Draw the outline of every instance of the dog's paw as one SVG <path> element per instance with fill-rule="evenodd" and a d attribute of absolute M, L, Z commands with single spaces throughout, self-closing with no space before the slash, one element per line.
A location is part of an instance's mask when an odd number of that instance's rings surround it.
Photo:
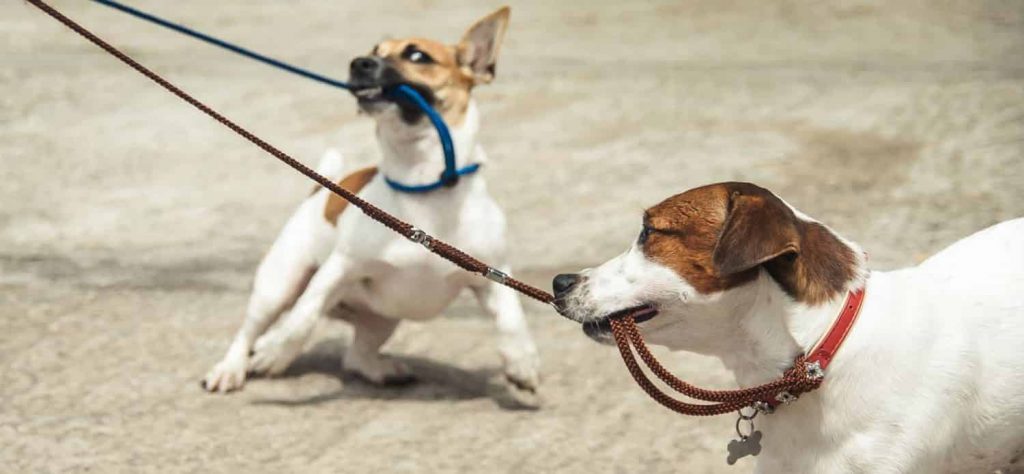
<path fill-rule="evenodd" d="M 201 387 L 208 392 L 215 393 L 213 392 L 225 393 L 241 389 L 245 382 L 246 376 L 247 362 L 244 357 L 231 357 L 229 356 L 215 365 L 207 374 L 201 382 Z"/>
<path fill-rule="evenodd" d="M 525 350 L 517 353 L 513 356 L 507 355 L 503 356 L 504 362 L 504 372 L 506 380 L 516 388 L 520 390 L 531 392 L 536 392 L 539 387 L 540 377 L 540 362 L 539 357 L 535 350 Z"/>
<path fill-rule="evenodd" d="M 394 386 L 406 385 L 416 382 L 416 378 L 408 367 L 399 361 L 390 357 L 378 355 L 377 356 L 363 358 L 351 356 L 347 356 L 343 363 L 343 369 L 374 384 Z"/>
<path fill-rule="evenodd" d="M 288 367 L 299 355 L 302 349 L 302 340 L 290 337 L 278 329 L 265 334 L 258 339 L 253 347 L 253 351 L 249 358 L 248 372 L 253 374 L 268 375 L 278 375 L 284 372 Z"/>

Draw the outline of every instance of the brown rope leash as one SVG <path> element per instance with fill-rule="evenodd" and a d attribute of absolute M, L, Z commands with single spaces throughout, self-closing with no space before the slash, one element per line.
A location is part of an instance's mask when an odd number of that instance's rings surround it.
<path fill-rule="evenodd" d="M 25 0 L 167 90 L 281 161 L 349 202 L 371 218 L 463 269 L 481 275 L 543 303 L 551 303 L 555 297 L 549 293 L 505 274 L 443 241 L 435 239 L 412 225 L 392 215 L 357 196 L 256 136 L 177 87 L 40 0 Z M 710 390 L 698 388 L 671 375 L 649 352 L 635 324 L 634 316 L 646 310 L 640 309 L 623 317 L 611 319 L 612 330 L 625 364 L 636 381 L 650 396 L 663 405 L 681 414 L 697 416 L 708 416 L 729 413 L 751 405 L 764 398 L 785 391 L 795 395 L 817 388 L 821 380 L 808 377 L 802 356 L 780 379 L 754 388 L 735 390 Z M 633 355 L 633 347 L 656 376 L 678 392 L 695 399 L 715 403 L 707 405 L 689 404 L 672 398 L 660 390 L 646 376 Z"/>
<path fill-rule="evenodd" d="M 823 379 L 811 377 L 808 373 L 803 356 L 797 357 L 792 368 L 788 369 L 780 379 L 755 387 L 736 390 L 711 390 L 699 388 L 677 378 L 664 368 L 650 352 L 643 341 L 632 315 L 610 320 L 613 334 L 622 357 L 629 371 L 636 381 L 647 394 L 664 406 L 681 414 L 693 416 L 711 416 L 734 412 L 745 407 L 753 406 L 767 399 L 776 397 L 779 393 L 787 393 L 794 397 L 817 388 Z M 653 373 L 671 388 L 684 395 L 699 400 L 717 403 L 704 405 L 688 403 L 674 399 L 660 390 L 647 377 L 634 356 L 634 350 Z"/>

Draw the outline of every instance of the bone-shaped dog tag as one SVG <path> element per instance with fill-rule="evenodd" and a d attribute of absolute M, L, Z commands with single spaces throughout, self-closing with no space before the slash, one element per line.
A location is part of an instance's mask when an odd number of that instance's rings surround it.
<path fill-rule="evenodd" d="M 759 431 L 755 431 L 749 435 L 740 439 L 730 441 L 728 445 L 729 454 L 727 458 L 727 464 L 734 465 L 740 459 L 747 456 L 757 456 L 761 451 L 761 443 L 762 433 Z"/>

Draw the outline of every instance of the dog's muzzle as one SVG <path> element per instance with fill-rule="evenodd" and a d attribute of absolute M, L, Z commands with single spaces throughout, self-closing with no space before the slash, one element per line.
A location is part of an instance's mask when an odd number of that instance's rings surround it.
<path fill-rule="evenodd" d="M 621 310 L 595 318 L 581 321 L 583 331 L 589 337 L 597 342 L 609 344 L 613 342 L 611 335 L 611 319 L 633 316 L 636 323 L 640 323 L 650 320 L 658 314 L 657 308 L 650 304 L 644 304 Z M 556 310 L 562 315 L 570 319 L 580 320 L 567 314 L 570 310 L 566 303 L 571 300 L 571 294 L 584 279 L 580 274 L 559 274 L 552 280 L 552 289 L 555 297 L 553 304 Z"/>
<path fill-rule="evenodd" d="M 389 69 L 381 58 L 370 56 L 362 56 L 354 59 L 350 64 L 350 73 L 349 80 L 351 87 L 351 93 L 355 95 L 361 105 L 365 106 L 372 102 L 384 101 L 384 84 L 383 80 L 384 72 Z"/>
<path fill-rule="evenodd" d="M 408 81 L 387 59 L 374 56 L 362 56 L 354 59 L 350 64 L 350 74 L 349 79 L 350 91 L 357 99 L 358 104 L 364 111 L 373 112 L 381 109 L 389 103 L 397 104 L 402 112 L 402 119 L 410 124 L 417 122 L 423 115 L 422 111 L 414 104 L 403 96 L 397 96 L 391 92 L 401 84 L 412 88 L 432 107 L 438 107 L 438 100 L 433 90 L 429 87 L 415 81 Z"/>

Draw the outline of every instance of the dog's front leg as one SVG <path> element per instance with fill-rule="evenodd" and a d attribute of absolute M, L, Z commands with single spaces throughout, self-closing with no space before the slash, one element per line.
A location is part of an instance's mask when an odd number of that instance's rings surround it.
<path fill-rule="evenodd" d="M 503 360 L 506 378 L 517 387 L 535 392 L 539 384 L 539 358 L 536 347 L 530 334 L 519 299 L 512 289 L 494 282 L 487 281 L 471 288 L 483 309 L 495 319 L 499 335 L 499 352 Z"/>
<path fill-rule="evenodd" d="M 201 385 L 209 392 L 227 392 L 241 388 L 244 383 L 249 362 L 249 354 L 256 340 L 278 319 L 281 314 L 294 304 L 305 289 L 316 268 L 316 263 L 306 250 L 309 246 L 301 234 L 294 229 L 293 218 L 258 266 L 245 318 L 226 354 L 207 374 Z"/>
<path fill-rule="evenodd" d="M 320 315 L 325 314 L 327 309 L 338 303 L 338 291 L 350 266 L 350 261 L 345 255 L 334 251 L 313 276 L 308 285 L 291 310 L 278 324 L 256 341 L 249 365 L 249 371 L 256 374 L 267 374 L 274 375 L 282 373 L 300 353 L 304 344 L 310 335 Z"/>

